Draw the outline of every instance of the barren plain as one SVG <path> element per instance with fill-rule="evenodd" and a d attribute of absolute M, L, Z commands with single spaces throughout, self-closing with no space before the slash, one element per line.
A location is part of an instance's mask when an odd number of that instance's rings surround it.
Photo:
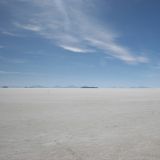
<path fill-rule="evenodd" d="M 87 89 L 11 89 L 0 89 L 0 160 L 160 160 L 160 89 Z"/>

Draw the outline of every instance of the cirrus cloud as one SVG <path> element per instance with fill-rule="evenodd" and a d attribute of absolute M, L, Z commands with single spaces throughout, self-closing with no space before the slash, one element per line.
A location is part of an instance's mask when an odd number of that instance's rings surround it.
<path fill-rule="evenodd" d="M 31 31 L 35 32 L 40 35 L 47 39 L 49 39 L 58 46 L 64 49 L 73 52 L 82 53 L 93 52 L 91 51 L 98 52 L 102 52 L 115 58 L 119 59 L 128 63 L 148 63 L 149 59 L 143 56 L 135 54 L 131 49 L 118 43 L 117 40 L 118 35 L 113 31 L 106 26 L 105 25 L 105 29 L 102 24 L 97 24 L 97 21 L 93 18 L 92 14 L 89 14 L 88 8 L 91 8 L 90 12 L 92 13 L 92 3 L 97 0 L 80 0 L 75 2 L 75 0 L 17 0 L 15 1 L 29 4 L 35 9 L 30 12 L 29 13 L 27 7 L 23 12 L 28 18 L 24 20 L 17 19 L 18 22 L 14 23 L 17 28 Z"/>

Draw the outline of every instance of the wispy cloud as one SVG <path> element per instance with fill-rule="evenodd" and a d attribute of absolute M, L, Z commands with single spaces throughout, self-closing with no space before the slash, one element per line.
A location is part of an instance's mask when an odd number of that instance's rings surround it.
<path fill-rule="evenodd" d="M 18 36 L 20 36 L 16 34 L 8 31 L 2 31 L 0 32 L 4 35 L 16 37 Z"/>
<path fill-rule="evenodd" d="M 0 45 L 0 48 L 4 48 L 4 46 L 2 45 Z"/>
<path fill-rule="evenodd" d="M 108 55 L 129 63 L 146 63 L 149 61 L 147 57 L 135 54 L 132 50 L 118 43 L 117 40 L 118 35 L 114 31 L 110 29 L 106 26 L 104 28 L 101 24 L 97 24 L 98 20 L 94 19 L 94 17 L 89 13 L 88 9 L 92 7 L 92 3 L 97 0 L 78 0 L 80 1 L 70 0 L 23 0 L 23 2 L 32 4 L 34 6 L 35 10 L 29 13 L 28 10 L 24 11 L 27 17 L 33 17 L 28 19 L 23 20 L 15 23 L 15 26 L 22 29 L 32 31 L 37 33 L 48 39 L 52 40 L 55 44 L 64 49 L 72 52 L 85 53 L 92 51 L 102 51 Z M 27 14 L 31 14 L 30 16 Z"/>
<path fill-rule="evenodd" d="M 15 27 L 16 26 L 23 29 L 36 32 L 40 32 L 41 31 L 41 27 L 36 25 L 30 24 L 25 24 L 15 23 Z"/>
<path fill-rule="evenodd" d="M 0 74 L 20 74 L 20 72 L 8 71 L 6 71 L 0 70 Z"/>
<path fill-rule="evenodd" d="M 62 45 L 58 45 L 64 49 L 69 51 L 83 53 L 90 52 L 90 50 L 89 49 L 85 49 L 72 46 Z"/>

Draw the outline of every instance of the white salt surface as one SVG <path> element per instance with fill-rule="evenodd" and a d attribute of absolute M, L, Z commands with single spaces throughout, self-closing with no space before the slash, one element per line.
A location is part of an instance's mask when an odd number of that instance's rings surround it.
<path fill-rule="evenodd" d="M 0 89 L 0 160 L 160 160 L 160 89 Z"/>

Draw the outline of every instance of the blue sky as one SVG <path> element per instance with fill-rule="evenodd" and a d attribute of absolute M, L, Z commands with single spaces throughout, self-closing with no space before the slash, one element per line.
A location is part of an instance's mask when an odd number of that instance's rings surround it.
<path fill-rule="evenodd" d="M 0 0 L 0 85 L 19 86 L 41 85 L 50 87 L 58 85 L 61 86 L 68 86 L 73 85 L 78 86 L 87 85 L 91 86 L 108 87 L 114 86 L 119 87 L 145 86 L 152 87 L 160 87 L 160 56 L 159 52 L 160 34 L 159 30 L 160 26 L 159 16 L 160 14 L 160 0 L 70 0 Z"/>

